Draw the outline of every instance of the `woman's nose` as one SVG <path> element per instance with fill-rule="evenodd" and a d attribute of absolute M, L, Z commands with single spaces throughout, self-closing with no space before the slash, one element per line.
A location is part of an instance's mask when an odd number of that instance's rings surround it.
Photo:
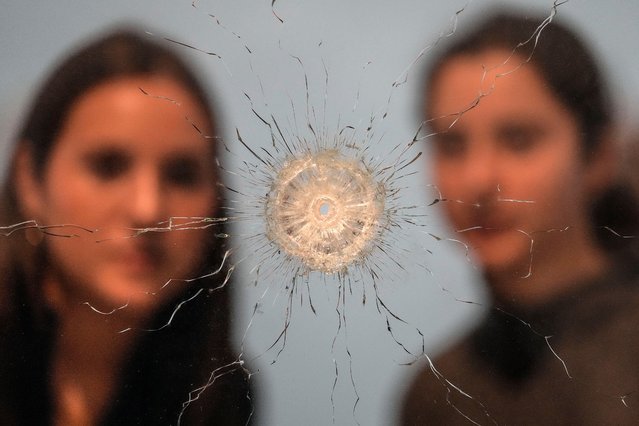
<path fill-rule="evenodd" d="M 500 167 L 496 152 L 489 148 L 483 147 L 480 149 L 472 150 L 468 155 L 465 162 L 463 173 L 464 184 L 469 199 L 465 201 L 476 203 L 488 200 L 495 196 L 499 192 L 500 180 Z"/>
<path fill-rule="evenodd" d="M 141 171 L 135 176 L 131 190 L 131 199 L 124 201 L 130 204 L 131 219 L 136 227 L 149 227 L 154 226 L 168 218 L 164 217 L 165 213 L 164 198 L 161 182 L 158 175 L 152 171 Z"/>

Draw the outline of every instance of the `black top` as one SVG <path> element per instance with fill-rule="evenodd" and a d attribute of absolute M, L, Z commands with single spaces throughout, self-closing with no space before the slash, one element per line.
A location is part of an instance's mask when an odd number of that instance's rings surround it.
<path fill-rule="evenodd" d="M 252 387 L 247 372 L 231 353 L 226 334 L 217 337 L 212 331 L 225 329 L 216 325 L 216 321 L 226 319 L 225 304 L 218 303 L 225 298 L 224 292 L 210 292 L 206 289 L 174 316 L 170 326 L 158 331 L 145 332 L 128 359 L 117 380 L 118 385 L 99 424 L 104 425 L 177 425 L 180 413 L 191 392 L 210 381 L 212 385 L 185 409 L 180 424 L 185 426 L 196 425 L 246 425 L 253 416 Z M 52 422 L 51 356 L 56 328 L 50 323 L 35 321 L 27 314 L 13 322 L 1 324 L 0 371 L 0 425 L 46 425 Z M 164 325 L 175 309 L 175 303 L 171 303 L 158 315 L 156 327 Z"/>
<path fill-rule="evenodd" d="M 414 380 L 404 402 L 401 425 L 634 425 L 639 424 L 639 285 L 636 272 L 616 271 L 582 286 L 577 292 L 533 311 L 523 311 L 514 307 L 493 308 L 479 327 L 469 336 L 433 361 L 433 366 L 426 365 Z"/>

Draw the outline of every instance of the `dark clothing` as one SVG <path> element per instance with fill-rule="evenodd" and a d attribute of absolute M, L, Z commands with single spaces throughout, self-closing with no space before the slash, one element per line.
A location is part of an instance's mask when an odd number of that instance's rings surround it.
<path fill-rule="evenodd" d="M 404 403 L 401 424 L 406 425 L 559 425 L 639 425 L 639 284 L 634 273 L 624 272 L 609 275 L 582 287 L 576 293 L 534 311 L 525 312 L 511 307 L 494 308 L 476 331 L 433 361 L 434 371 L 427 365 L 414 380 Z"/>
<path fill-rule="evenodd" d="M 199 425 L 230 425 L 245 426 L 253 414 L 252 392 L 247 373 L 231 354 L 225 329 L 226 310 L 223 293 L 204 291 L 181 310 L 175 313 L 176 302 L 169 303 L 158 316 L 153 328 L 159 330 L 145 332 L 123 367 L 114 394 L 98 424 L 105 425 L 177 425 L 180 413 L 191 396 L 194 400 L 184 411 L 179 423 L 184 426 Z M 51 355 L 56 332 L 55 321 L 43 324 L 34 323 L 29 315 L 25 315 L 14 324 L 3 324 L 0 337 L 3 344 L 0 350 L 0 425 L 49 425 L 53 419 L 53 398 L 51 386 Z M 211 385 L 196 398 L 197 389 L 211 381 Z M 170 325 L 163 327 L 175 312 Z"/>

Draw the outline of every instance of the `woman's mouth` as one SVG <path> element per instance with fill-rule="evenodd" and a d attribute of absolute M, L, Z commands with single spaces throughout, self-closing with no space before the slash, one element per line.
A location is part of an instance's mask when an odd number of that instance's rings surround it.
<path fill-rule="evenodd" d="M 159 244 L 137 243 L 130 248 L 123 250 L 122 254 L 120 258 L 127 268 L 139 272 L 143 272 L 147 273 L 160 267 L 165 261 L 164 251 Z"/>

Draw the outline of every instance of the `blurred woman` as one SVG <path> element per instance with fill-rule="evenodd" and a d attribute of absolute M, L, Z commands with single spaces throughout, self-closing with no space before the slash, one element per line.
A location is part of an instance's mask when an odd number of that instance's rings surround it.
<path fill-rule="evenodd" d="M 0 239 L 1 296 L 0 423 L 78 425 L 105 424 L 247 424 L 252 412 L 247 375 L 238 356 L 230 349 L 228 271 L 223 228 L 205 219 L 220 217 L 221 194 L 216 158 L 218 128 L 205 93 L 188 67 L 171 51 L 132 32 L 117 31 L 91 43 L 62 62 L 42 86 L 18 136 L 11 168 L 2 192 L 1 226 L 26 223 L 27 233 L 18 230 Z"/>
<path fill-rule="evenodd" d="M 491 16 L 442 53 L 427 74 L 426 117 L 434 134 L 432 155 L 435 180 L 444 200 L 446 217 L 481 266 L 494 307 L 475 331 L 424 368 L 409 389 L 402 414 L 402 424 L 634 424 L 639 417 L 639 376 L 639 292 L 636 287 L 636 262 L 629 262 L 624 253 L 623 240 L 614 234 L 632 232 L 636 209 L 615 178 L 616 164 L 611 105 L 605 84 L 591 53 L 571 31 L 556 21 L 541 27 L 542 18 L 536 20 L 515 14 L 501 13 Z"/>

